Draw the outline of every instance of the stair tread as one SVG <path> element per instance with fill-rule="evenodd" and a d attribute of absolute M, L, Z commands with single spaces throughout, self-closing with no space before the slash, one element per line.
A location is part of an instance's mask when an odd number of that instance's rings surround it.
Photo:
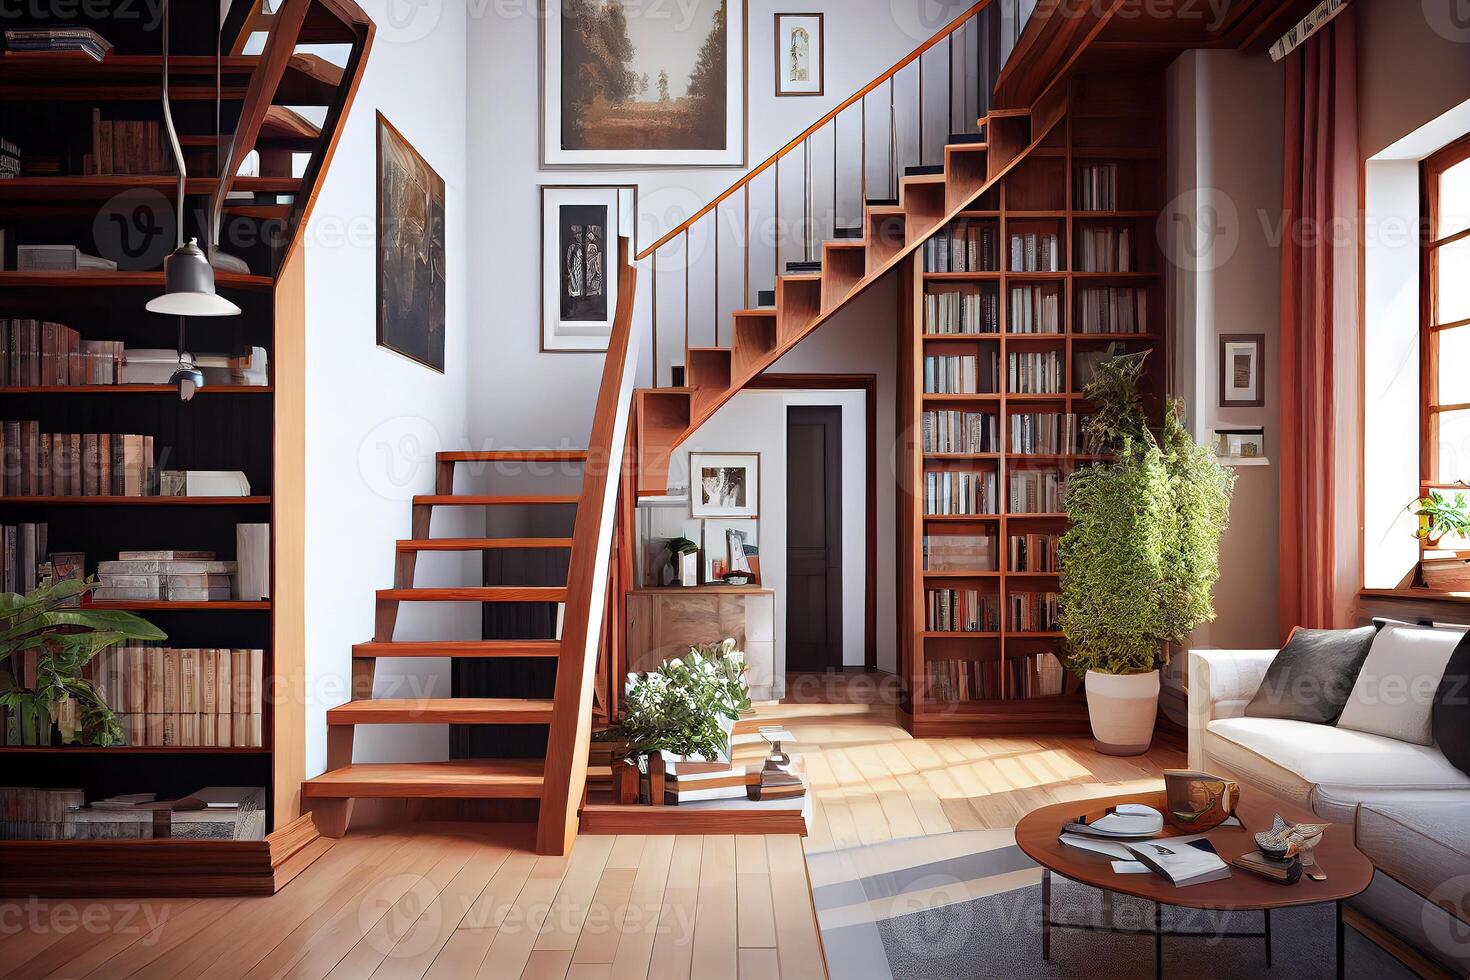
<path fill-rule="evenodd" d="M 327 710 L 327 724 L 333 726 L 365 724 L 549 724 L 553 708 L 552 700 L 536 699 L 481 698 L 409 698 L 405 699 L 374 699 L 354 701 Z"/>
<path fill-rule="evenodd" d="M 689 352 L 702 352 L 725 353 L 730 353 L 732 348 L 728 347 L 714 346 L 699 347 L 699 346 L 688 347 Z"/>
<path fill-rule="evenodd" d="M 353 645 L 352 654 L 357 658 L 388 657 L 424 657 L 435 656 L 492 658 L 533 657 L 558 657 L 560 652 L 560 640 L 476 640 L 472 641 L 409 641 L 367 642 Z"/>
<path fill-rule="evenodd" d="M 578 461 L 587 459 L 587 452 L 583 450 L 495 450 L 491 451 L 462 451 L 438 452 L 435 457 L 442 462 L 509 461 L 544 461 L 548 460 L 567 461 Z"/>
<path fill-rule="evenodd" d="M 490 587 L 399 588 L 377 590 L 378 600 L 405 601 L 513 601 L 534 602 L 538 601 L 557 602 L 565 601 L 567 589 L 563 587 L 517 587 L 500 586 Z"/>
<path fill-rule="evenodd" d="M 579 497 L 575 495 L 434 495 L 416 495 L 413 499 L 413 506 L 479 506 L 573 504 L 579 502 Z"/>
<path fill-rule="evenodd" d="M 565 549 L 571 547 L 572 538 L 432 538 L 428 539 L 405 539 L 397 541 L 397 551 L 404 552 L 445 551 L 464 551 L 526 548 Z"/>
<path fill-rule="evenodd" d="M 736 310 L 731 314 L 734 316 L 775 316 L 777 311 L 772 305 L 768 307 L 758 307 Z"/>
<path fill-rule="evenodd" d="M 380 797 L 511 798 L 538 798 L 543 790 L 545 764 L 539 760 L 499 760 L 478 759 L 414 763 L 366 763 L 349 765 L 314 777 L 303 784 L 303 795 L 309 798 Z"/>
<path fill-rule="evenodd" d="M 834 238 L 823 241 L 823 247 L 830 249 L 865 249 L 867 244 L 865 239 L 861 238 Z"/>
<path fill-rule="evenodd" d="M 783 273 L 779 278 L 785 281 L 801 281 L 816 282 L 821 280 L 821 273 L 804 273 Z"/>

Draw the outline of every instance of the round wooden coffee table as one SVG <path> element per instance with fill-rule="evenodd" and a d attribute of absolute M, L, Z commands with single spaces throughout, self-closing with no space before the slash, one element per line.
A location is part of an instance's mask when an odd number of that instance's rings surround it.
<path fill-rule="evenodd" d="M 1270 910 L 1327 903 L 1335 904 L 1337 976 L 1342 978 L 1344 931 L 1341 903 L 1367 889 L 1373 875 L 1373 865 L 1354 845 L 1352 826 L 1331 825 L 1313 854 L 1326 878 L 1323 882 L 1304 877 L 1293 886 L 1278 883 L 1236 868 L 1230 878 L 1177 888 L 1156 873 L 1116 874 L 1108 857 L 1062 843 L 1059 838 L 1062 826 L 1079 816 L 1129 802 L 1144 803 L 1164 811 L 1163 792 L 1123 795 L 1047 806 L 1027 814 L 1016 827 L 1016 841 L 1022 851 L 1044 869 L 1042 881 L 1042 957 L 1050 960 L 1050 933 L 1053 928 L 1135 934 L 1140 930 L 1053 922 L 1051 908 L 1051 873 L 1108 893 L 1126 894 L 1154 903 L 1155 976 L 1163 977 L 1163 939 L 1166 935 L 1211 938 L 1264 938 L 1268 967 L 1271 962 Z M 1226 862 L 1255 849 L 1253 834 L 1270 827 L 1275 812 L 1292 822 L 1322 822 L 1301 808 L 1244 787 L 1236 815 L 1244 826 L 1219 827 L 1204 834 Z M 1161 926 L 1162 905 L 1216 911 L 1261 911 L 1264 916 L 1263 932 L 1208 934 L 1165 932 Z M 1165 836 L 1188 834 L 1166 826 Z"/>

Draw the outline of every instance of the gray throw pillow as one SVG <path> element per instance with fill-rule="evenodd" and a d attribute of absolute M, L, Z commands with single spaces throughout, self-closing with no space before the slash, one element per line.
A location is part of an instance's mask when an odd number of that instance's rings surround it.
<path fill-rule="evenodd" d="M 1295 629 L 1284 647 L 1270 665 L 1259 689 L 1245 709 L 1245 716 L 1286 719 L 1321 724 L 1335 724 L 1349 697 L 1361 668 L 1370 650 L 1378 627 L 1371 625 L 1349 630 Z"/>

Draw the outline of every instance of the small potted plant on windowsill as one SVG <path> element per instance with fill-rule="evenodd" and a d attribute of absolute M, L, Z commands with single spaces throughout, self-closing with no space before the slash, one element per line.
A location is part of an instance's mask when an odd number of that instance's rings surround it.
<path fill-rule="evenodd" d="M 1458 492 L 1451 498 L 1433 488 L 1423 497 L 1410 504 L 1408 510 L 1418 519 L 1415 534 L 1430 549 L 1438 549 L 1445 538 L 1457 538 L 1461 544 L 1470 539 L 1470 499 L 1465 492 Z M 1425 587 L 1438 592 L 1460 592 L 1470 590 L 1470 563 L 1461 550 L 1451 547 L 1437 555 L 1424 555 L 1420 562 L 1420 573 Z"/>
<path fill-rule="evenodd" d="M 670 660 L 644 674 L 628 674 L 623 714 L 617 723 L 598 735 L 599 740 L 620 743 L 614 763 L 614 787 L 625 787 L 637 778 L 617 767 L 622 766 L 638 770 L 646 766 L 651 776 L 662 773 L 666 765 L 696 762 L 730 762 L 731 733 L 742 712 L 750 709 L 751 703 L 745 681 L 746 659 L 730 637 L 717 644 L 695 645 L 684 658 Z M 649 802 L 662 804 L 661 784 Z"/>
<path fill-rule="evenodd" d="M 1168 643 L 1179 643 L 1198 625 L 1213 619 L 1212 589 L 1218 577 L 1219 539 L 1227 524 L 1234 474 L 1190 438 L 1172 399 L 1166 406 L 1161 439 L 1149 429 L 1140 391 L 1145 352 L 1105 360 L 1084 393 L 1096 408 L 1086 425 L 1088 452 L 1114 458 L 1076 471 L 1067 482 L 1066 509 L 1073 526 L 1060 539 L 1061 619 L 1071 669 L 1083 676 L 1094 738 L 1100 752 L 1118 755 L 1142 754 L 1151 744 L 1160 690 L 1160 672 Z"/>

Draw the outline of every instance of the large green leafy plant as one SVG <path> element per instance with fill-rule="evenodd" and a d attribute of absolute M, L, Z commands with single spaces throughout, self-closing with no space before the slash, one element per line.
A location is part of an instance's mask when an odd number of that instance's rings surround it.
<path fill-rule="evenodd" d="M 718 644 L 692 646 L 686 658 L 670 660 L 642 675 L 629 675 L 623 718 L 600 737 L 626 743 L 626 756 L 633 757 L 659 751 L 714 760 L 729 751 L 728 731 L 720 719 L 733 723 L 751 704 L 744 678 L 746 667 L 744 653 L 737 650 L 734 639 L 727 639 Z"/>
<path fill-rule="evenodd" d="M 83 667 L 100 651 L 127 641 L 151 642 L 166 639 L 165 634 L 140 617 L 126 611 L 86 608 L 70 604 L 92 584 L 71 578 L 43 586 L 26 595 L 0 592 L 0 705 L 22 717 L 34 719 L 76 718 L 76 727 L 63 726 L 62 740 L 73 743 L 79 736 L 90 745 L 111 746 L 123 742 L 123 735 L 112 711 L 83 674 Z M 27 689 L 20 684 L 22 656 L 33 651 L 37 654 L 35 687 Z"/>
<path fill-rule="evenodd" d="M 1096 408 L 1087 425 L 1088 451 L 1117 457 L 1076 471 L 1067 482 L 1067 513 L 1073 525 L 1060 540 L 1061 622 L 1073 670 L 1119 674 L 1142 673 L 1158 668 L 1164 644 L 1181 642 L 1195 627 L 1214 618 L 1212 591 L 1219 574 L 1219 539 L 1227 525 L 1234 474 L 1191 439 L 1180 418 L 1180 405 L 1172 399 L 1166 404 L 1161 438 L 1149 429 L 1142 396 L 1142 374 L 1147 352 L 1112 358 L 1102 363 L 1084 393 Z"/>

